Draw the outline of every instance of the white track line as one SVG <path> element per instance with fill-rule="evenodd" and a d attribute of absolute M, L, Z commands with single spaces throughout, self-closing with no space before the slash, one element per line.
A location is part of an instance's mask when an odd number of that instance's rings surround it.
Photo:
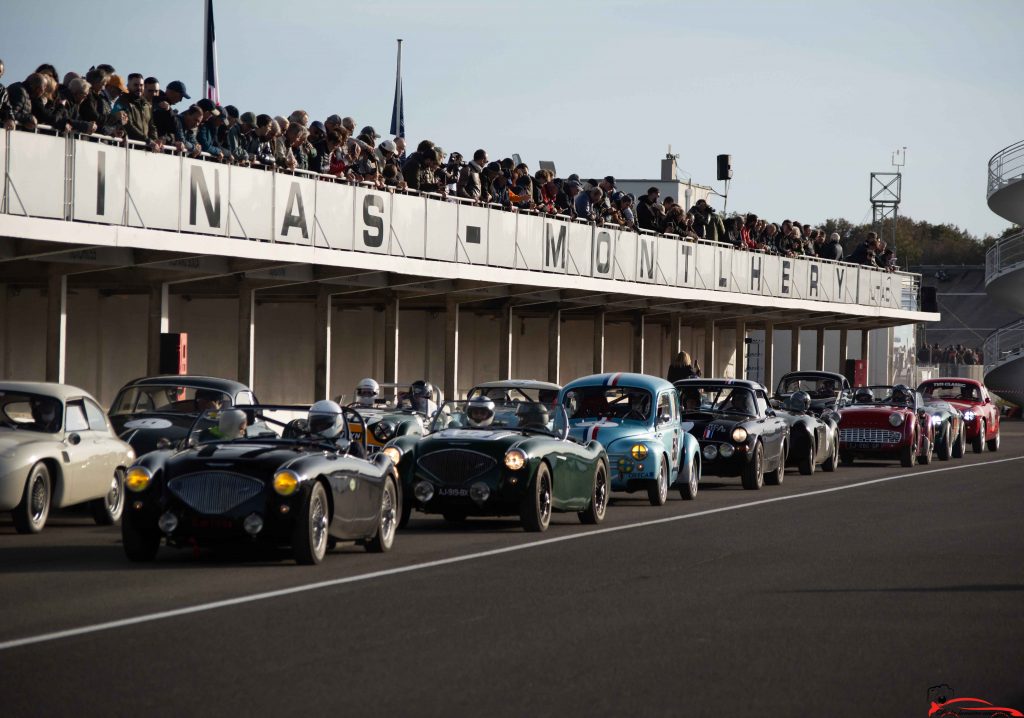
<path fill-rule="evenodd" d="M 0 642 L 0 651 L 155 621 L 296 594 L 397 575 L 570 541 L 584 539 L 616 532 L 658 525 L 778 502 L 798 499 L 868 486 L 875 484 L 938 473 L 1021 460 L 1024 455 L 970 464 L 962 464 L 864 481 L 852 484 L 775 497 L 701 511 L 593 530 L 516 545 L 363 574 L 307 584 L 165 611 Z"/>

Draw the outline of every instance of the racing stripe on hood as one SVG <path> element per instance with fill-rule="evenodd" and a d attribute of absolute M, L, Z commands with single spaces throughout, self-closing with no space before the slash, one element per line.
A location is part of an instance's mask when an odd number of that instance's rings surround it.
<path fill-rule="evenodd" d="M 621 372 L 618 372 L 611 375 L 606 385 L 612 387 L 616 386 L 621 376 Z"/>

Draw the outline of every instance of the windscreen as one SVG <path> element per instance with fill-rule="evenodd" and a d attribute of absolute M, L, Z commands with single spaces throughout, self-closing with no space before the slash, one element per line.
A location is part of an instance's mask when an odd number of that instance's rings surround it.
<path fill-rule="evenodd" d="M 816 377 L 791 377 L 780 384 L 780 394 L 791 394 L 801 390 L 807 392 L 812 399 L 829 399 L 838 396 L 840 387 L 835 379 Z"/>
<path fill-rule="evenodd" d="M 926 399 L 956 400 L 967 401 L 981 401 L 980 389 L 975 385 L 964 382 L 929 382 L 921 386 L 921 392 Z"/>
<path fill-rule="evenodd" d="M 563 435 L 566 427 L 565 413 L 558 405 L 536 402 L 494 402 L 493 412 L 481 408 L 478 404 L 467 401 L 448 401 L 436 412 L 431 424 L 431 433 L 448 429 L 487 430 L 533 430 L 559 435 Z"/>
<path fill-rule="evenodd" d="M 646 422 L 650 421 L 653 405 L 651 392 L 645 388 L 622 386 L 609 387 L 602 385 L 578 387 L 566 392 L 563 401 L 569 420 L 597 418 L 613 418 Z"/>
<path fill-rule="evenodd" d="M 121 392 L 115 400 L 110 412 L 112 416 L 152 413 L 195 414 L 210 410 L 216 410 L 231 404 L 232 400 L 226 393 L 216 390 L 177 385 L 146 385 L 130 387 Z"/>
<path fill-rule="evenodd" d="M 680 401 L 682 414 L 701 413 L 713 413 L 732 414 L 748 416 L 757 416 L 757 411 L 754 393 L 746 387 L 721 385 L 689 385 L 680 388 Z"/>

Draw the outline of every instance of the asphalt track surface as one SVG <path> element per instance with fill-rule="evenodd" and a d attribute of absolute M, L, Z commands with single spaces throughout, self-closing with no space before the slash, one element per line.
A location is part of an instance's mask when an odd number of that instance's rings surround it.
<path fill-rule="evenodd" d="M 947 683 L 958 693 L 1024 709 L 1024 423 L 1004 423 L 1001 450 L 906 470 L 891 462 L 866 463 L 804 478 L 790 471 L 783 486 L 743 492 L 737 480 L 707 478 L 697 500 L 653 508 L 641 496 L 617 495 L 602 527 L 583 527 L 573 515 L 557 515 L 547 535 L 524 534 L 515 520 L 471 520 L 464 528 L 416 515 L 389 555 L 371 555 L 354 546 L 335 549 L 319 567 L 297 567 L 285 555 L 162 550 L 155 565 L 131 566 L 123 556 L 117 529 L 95 527 L 85 513 L 58 513 L 41 536 L 18 536 L 7 517 L 0 519 L 0 708 L 3 715 L 291 715 L 305 713 L 447 716 L 925 716 L 928 686 Z"/>

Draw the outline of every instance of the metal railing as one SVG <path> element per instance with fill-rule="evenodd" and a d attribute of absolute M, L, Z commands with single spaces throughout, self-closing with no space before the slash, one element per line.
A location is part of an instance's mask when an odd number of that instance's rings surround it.
<path fill-rule="evenodd" d="M 1001 239 L 986 252 L 986 285 L 1006 273 L 1021 268 L 1024 264 L 1024 229 L 1022 231 Z"/>
<path fill-rule="evenodd" d="M 1018 319 L 994 331 L 986 339 L 983 351 L 985 369 L 986 373 L 996 366 L 1024 357 L 1024 319 Z"/>
<path fill-rule="evenodd" d="M 1024 141 L 1020 141 L 1005 148 L 994 154 L 990 159 L 988 165 L 988 174 L 987 197 L 991 197 L 998 190 L 1010 184 L 1024 179 Z"/>

